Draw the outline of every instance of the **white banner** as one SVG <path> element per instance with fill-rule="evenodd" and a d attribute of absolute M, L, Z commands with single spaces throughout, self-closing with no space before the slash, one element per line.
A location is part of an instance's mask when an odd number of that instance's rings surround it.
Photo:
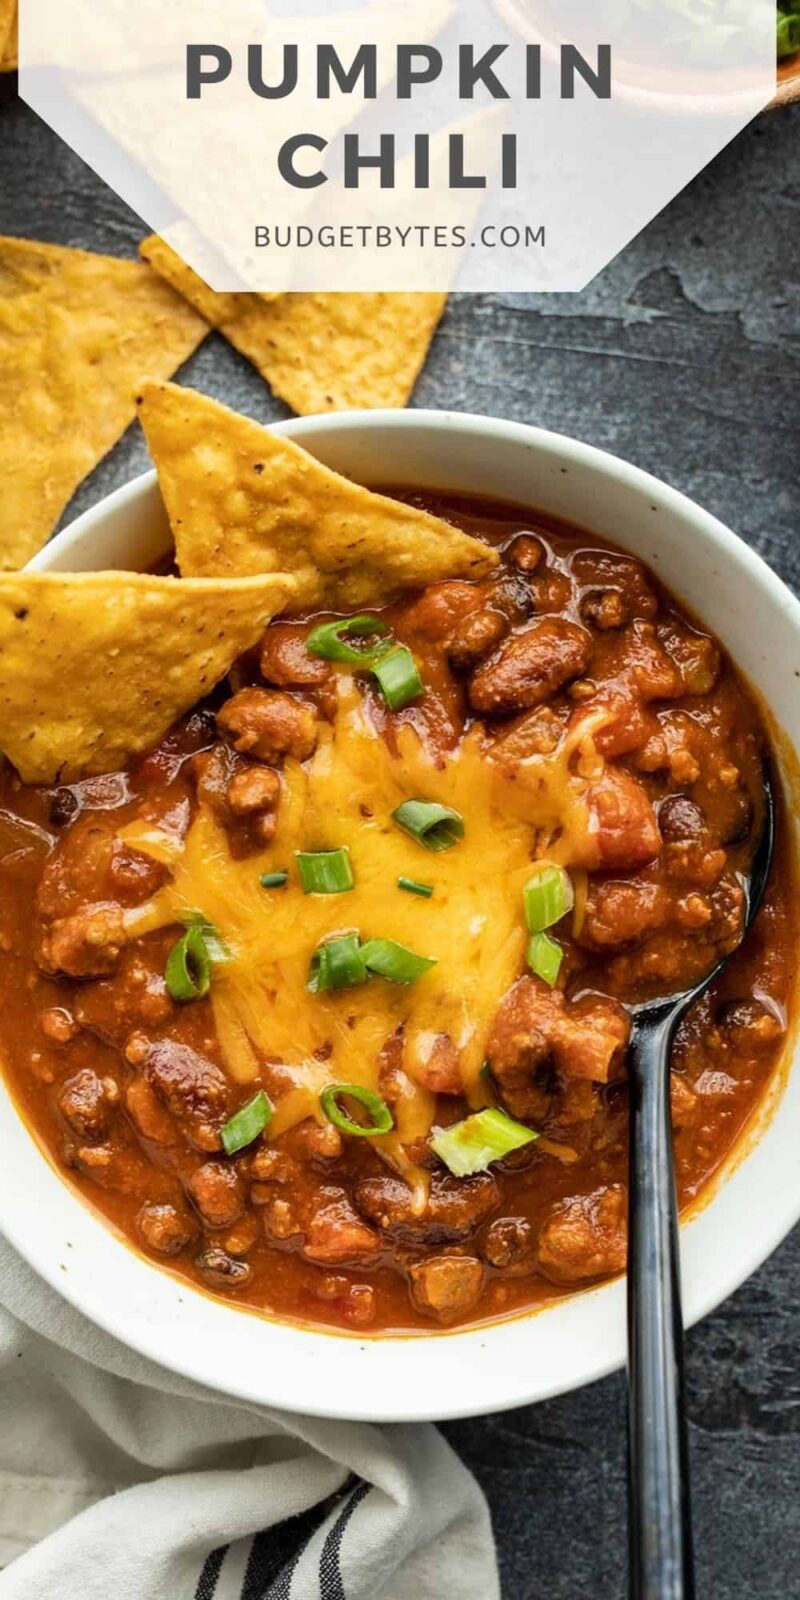
<path fill-rule="evenodd" d="M 576 290 L 582 288 L 769 100 L 775 88 L 775 7 L 771 0 L 343 0 L 337 9 L 279 0 L 21 0 L 20 94 L 216 290 Z"/>

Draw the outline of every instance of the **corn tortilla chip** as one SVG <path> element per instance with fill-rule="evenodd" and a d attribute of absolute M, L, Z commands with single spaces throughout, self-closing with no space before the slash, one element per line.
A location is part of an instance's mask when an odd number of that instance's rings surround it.
<path fill-rule="evenodd" d="M 246 302 L 254 301 L 268 304 L 282 297 L 279 293 L 219 292 L 212 289 L 205 282 L 160 235 L 151 235 L 139 245 L 140 255 L 166 282 L 189 301 L 193 308 L 214 328 L 223 331 L 247 313 Z M 253 306 L 251 311 L 260 315 L 260 306 Z"/>
<path fill-rule="evenodd" d="M 282 609 L 295 586 L 282 574 L 259 579 L 183 581 L 176 578 L 116 572 L 71 575 L 27 573 L 0 576 L 0 746 L 25 782 L 45 782 L 114 770 L 131 756 L 155 745 L 175 720 L 223 679 L 236 658 L 258 640 L 272 616 Z"/>
<path fill-rule="evenodd" d="M 276 394 L 301 416 L 336 410 L 405 406 L 412 392 L 446 302 L 445 293 L 296 293 L 272 295 L 215 293 L 159 236 L 152 236 L 140 246 L 143 257 L 255 366 Z"/>
<path fill-rule="evenodd" d="M 144 383 L 139 414 L 156 467 L 177 550 L 179 567 L 184 577 L 242 575 L 272 571 L 289 571 L 298 577 L 297 606 L 324 604 L 343 609 L 386 602 L 393 592 L 448 578 L 481 576 L 495 566 L 498 556 L 486 545 L 432 515 L 363 488 L 328 469 L 302 448 L 197 392 L 171 384 Z"/>
<path fill-rule="evenodd" d="M 0 507 L 0 570 L 15 570 L 25 563 L 46 541 L 76 488 L 120 437 L 135 415 L 136 385 L 143 372 L 168 377 L 186 360 L 208 331 L 205 322 L 145 264 L 11 238 L 0 238 L 0 478 L 4 487 Z"/>
<path fill-rule="evenodd" d="M 0 0 L 0 71 L 9 71 L 16 70 L 18 63 L 18 0 Z"/>

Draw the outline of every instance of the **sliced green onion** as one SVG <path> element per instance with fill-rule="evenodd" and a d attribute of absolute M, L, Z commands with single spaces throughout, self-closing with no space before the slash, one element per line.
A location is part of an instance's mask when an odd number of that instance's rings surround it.
<path fill-rule="evenodd" d="M 429 899 L 433 896 L 434 890 L 433 885 L 411 879 L 402 875 L 397 878 L 397 884 L 399 888 L 405 891 L 424 898 Z"/>
<path fill-rule="evenodd" d="M 528 964 L 535 974 L 551 987 L 555 987 L 563 959 L 563 951 L 560 945 L 545 932 L 539 932 L 531 937 L 528 948 Z"/>
<path fill-rule="evenodd" d="M 289 875 L 287 870 L 278 870 L 263 874 L 260 878 L 260 886 L 267 889 L 284 887 L 288 880 Z"/>
<path fill-rule="evenodd" d="M 355 664 L 371 667 L 389 647 L 385 642 L 377 645 L 352 645 L 345 642 L 347 638 L 367 638 L 371 636 L 385 636 L 389 631 L 388 625 L 378 618 L 370 615 L 358 615 L 318 625 L 307 637 L 306 646 L 310 654 L 318 658 Z"/>
<path fill-rule="evenodd" d="M 202 937 L 209 961 L 213 964 L 223 964 L 231 960 L 230 951 L 222 937 L 214 925 L 204 917 L 202 913 L 195 911 L 187 911 L 180 914 L 180 920 L 187 928 L 196 930 Z"/>
<path fill-rule="evenodd" d="M 542 862 L 537 865 L 534 873 L 523 887 L 523 899 L 526 924 L 529 932 L 535 934 L 542 932 L 556 923 L 574 907 L 574 893 L 570 877 L 563 867 L 549 862 Z"/>
<path fill-rule="evenodd" d="M 204 997 L 209 991 L 212 966 L 228 962 L 231 958 L 230 951 L 216 928 L 199 911 L 185 911 L 179 915 L 187 930 L 172 948 L 167 959 L 165 979 L 168 992 L 175 1001 L 185 1002 Z"/>
<path fill-rule="evenodd" d="M 259 1090 L 253 1098 L 240 1108 L 221 1129 L 220 1134 L 225 1151 L 228 1155 L 232 1155 L 253 1142 L 267 1125 L 272 1115 L 273 1108 L 264 1090 Z"/>
<path fill-rule="evenodd" d="M 487 1108 L 450 1127 L 435 1130 L 430 1142 L 433 1149 L 454 1176 L 461 1177 L 484 1171 L 494 1162 L 537 1139 L 539 1135 L 533 1130 L 517 1122 L 498 1109 Z"/>
<path fill-rule="evenodd" d="M 431 851 L 440 852 L 451 848 L 464 837 L 465 827 L 462 815 L 450 807 L 417 799 L 413 799 L 404 802 L 393 811 L 392 818 L 403 830 Z"/>
<path fill-rule="evenodd" d="M 777 55 L 779 59 L 797 53 L 800 49 L 800 13 L 779 11 L 777 19 Z"/>
<path fill-rule="evenodd" d="M 171 949 L 166 964 L 165 977 L 166 987 L 172 999 L 178 1002 L 188 1002 L 205 996 L 209 992 L 211 962 L 203 935 L 198 927 L 190 927 Z"/>
<path fill-rule="evenodd" d="M 367 1137 L 390 1132 L 394 1125 L 394 1119 L 388 1104 L 380 1095 L 359 1085 L 338 1085 L 330 1085 L 320 1093 L 320 1104 L 327 1119 L 343 1132 L 360 1137 Z M 367 1127 L 352 1120 L 338 1103 L 341 1097 L 348 1097 L 363 1106 L 372 1121 Z"/>
<path fill-rule="evenodd" d="M 376 975 L 398 984 L 411 984 L 436 964 L 436 960 L 423 957 L 391 939 L 377 938 L 369 941 L 361 947 L 361 956 L 369 974 Z"/>
<path fill-rule="evenodd" d="M 347 847 L 343 847 L 332 851 L 296 852 L 296 859 L 302 888 L 305 894 L 336 894 L 351 890 L 355 885 Z"/>
<path fill-rule="evenodd" d="M 403 708 L 424 693 L 424 684 L 413 656 L 406 646 L 398 645 L 391 649 L 372 665 L 371 669 L 389 709 L 395 711 Z"/>
<path fill-rule="evenodd" d="M 368 975 L 357 933 L 326 940 L 316 950 L 312 958 L 310 973 L 306 987 L 310 994 L 356 986 L 367 982 Z"/>

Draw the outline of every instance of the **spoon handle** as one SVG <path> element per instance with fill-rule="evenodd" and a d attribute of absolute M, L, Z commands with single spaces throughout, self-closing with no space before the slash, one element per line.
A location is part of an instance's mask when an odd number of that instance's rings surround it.
<path fill-rule="evenodd" d="M 636 1022 L 629 1054 L 630 1132 L 628 1295 L 629 1401 L 629 1592 L 632 1600 L 694 1600 L 687 1435 L 684 1400 L 683 1349 L 677 1214 L 670 1111 L 669 1056 L 676 1020 L 674 1007 Z"/>

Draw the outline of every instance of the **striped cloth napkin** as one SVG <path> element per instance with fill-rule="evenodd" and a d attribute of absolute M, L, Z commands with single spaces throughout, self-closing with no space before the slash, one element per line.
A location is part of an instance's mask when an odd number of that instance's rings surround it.
<path fill-rule="evenodd" d="M 479 1487 L 433 1425 L 379 1427 L 298 1417 L 224 1399 L 143 1359 L 90 1323 L 45 1285 L 0 1238 L 0 1600 L 57 1600 L 154 1600 L 439 1600 L 449 1592 L 462 1600 L 498 1600 L 499 1592 L 489 1514 Z"/>

